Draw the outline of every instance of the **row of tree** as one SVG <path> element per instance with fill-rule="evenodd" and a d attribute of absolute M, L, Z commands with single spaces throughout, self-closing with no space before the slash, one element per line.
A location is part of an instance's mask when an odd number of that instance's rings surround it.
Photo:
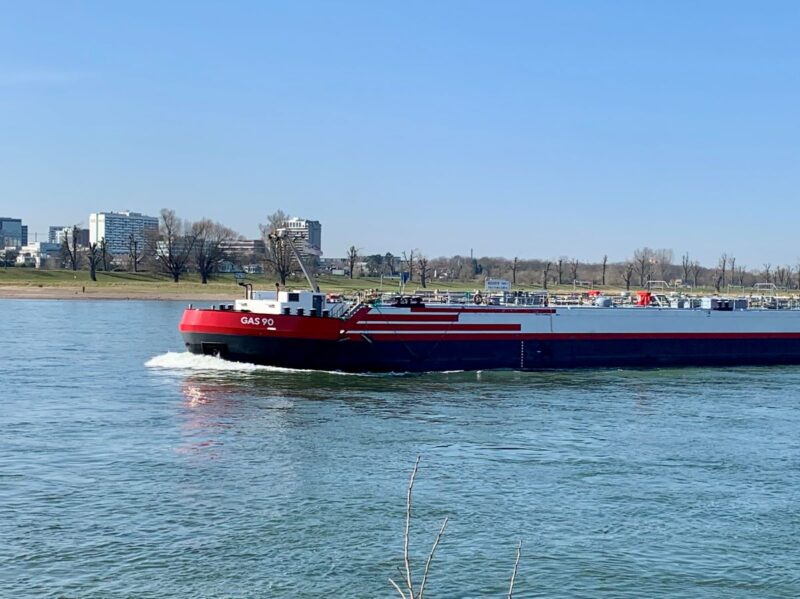
<path fill-rule="evenodd" d="M 493 257 L 472 258 L 459 255 L 429 259 L 417 250 L 404 252 L 400 258 L 389 253 L 359 256 L 356 246 L 350 246 L 347 256 L 351 277 L 358 273 L 356 264 L 362 264 L 361 274 L 365 276 L 386 276 L 406 273 L 407 278 L 425 287 L 430 279 L 468 281 L 489 278 L 504 278 L 517 285 L 548 287 L 578 284 L 583 285 L 618 285 L 630 290 L 632 286 L 644 287 L 659 282 L 670 286 L 713 287 L 718 290 L 732 286 L 749 287 L 757 283 L 772 284 L 781 288 L 800 288 L 800 264 L 776 266 L 767 263 L 752 271 L 737 261 L 735 256 L 723 252 L 716 266 L 710 267 L 703 266 L 686 253 L 681 256 L 680 263 L 675 263 L 672 250 L 644 248 L 636 250 L 630 259 L 623 262 L 610 263 L 606 254 L 594 263 L 564 256 L 553 259 L 529 259 Z"/>
<path fill-rule="evenodd" d="M 136 273 L 142 267 L 148 270 L 158 270 L 171 276 L 175 283 L 187 272 L 196 272 L 204 285 L 226 262 L 232 269 L 241 268 L 243 264 L 261 264 L 268 273 L 276 276 L 284 286 L 288 278 L 301 269 L 292 246 L 291 238 L 277 234 L 291 217 L 280 210 L 268 216 L 266 224 L 259 225 L 264 243 L 264 251 L 259 254 L 237 252 L 233 243 L 244 239 L 230 228 L 205 218 L 195 222 L 182 219 L 172 209 L 161 209 L 158 230 L 146 233 L 143 240 L 132 234 L 129 237 L 125 268 Z M 77 270 L 87 266 L 92 280 L 96 280 L 97 270 L 115 270 L 121 267 L 123 257 L 110 254 L 105 238 L 83 247 L 79 242 L 80 225 L 71 228 L 71 235 L 65 236 L 61 250 L 61 267 Z M 314 271 L 319 269 L 319 259 L 314 259 L 306 266 Z"/>
<path fill-rule="evenodd" d="M 179 218 L 173 210 L 161 209 L 158 230 L 146 233 L 143 240 L 131 233 L 128 239 L 127 269 L 136 273 L 143 264 L 149 269 L 157 269 L 171 276 L 176 283 L 189 270 L 195 270 L 200 276 L 202 283 L 207 283 L 209 279 L 229 256 L 228 247 L 229 243 L 240 238 L 232 229 L 208 219 L 191 222 Z M 61 249 L 62 266 L 77 271 L 85 264 L 93 281 L 97 281 L 96 274 L 98 270 L 108 271 L 118 269 L 123 257 L 112 255 L 105 238 L 84 246 L 79 243 L 80 228 L 77 224 L 65 235 Z"/>
<path fill-rule="evenodd" d="M 447 257 L 429 258 L 415 248 L 396 255 L 391 253 L 363 255 L 355 244 L 347 250 L 343 265 L 351 276 L 400 276 L 425 288 L 433 280 L 479 282 L 487 278 L 504 278 L 516 285 L 547 287 L 578 284 L 607 286 L 644 287 L 655 282 L 695 287 L 706 286 L 720 290 L 729 286 L 750 287 L 757 283 L 773 284 L 783 288 L 800 288 L 800 264 L 774 266 L 768 263 L 755 270 L 738 263 L 735 256 L 723 252 L 715 266 L 703 266 L 686 252 L 677 264 L 671 249 L 638 248 L 628 261 L 610 263 L 606 254 L 593 263 L 565 256 L 552 259 L 529 259 L 493 257 L 474 258 L 458 255 Z M 176 283 L 188 271 L 197 272 L 204 284 L 227 262 L 237 266 L 245 262 L 262 264 L 266 273 L 283 283 L 301 271 L 289 236 L 277 234 L 291 217 L 281 210 L 267 216 L 265 224 L 259 225 L 264 244 L 263 254 L 245 256 L 233 254 L 230 243 L 242 239 L 234 230 L 205 218 L 195 222 L 180 219 L 172 209 L 162 209 L 158 229 L 141 241 L 130 235 L 126 268 L 135 272 L 142 266 L 168 273 Z M 79 226 L 64 240 L 62 250 L 63 266 L 77 270 L 85 262 L 94 281 L 97 271 L 119 268 L 120 257 L 111 255 L 104 239 L 85 247 L 78 245 Z M 321 265 L 317 258 L 306 254 L 308 270 L 319 271 Z"/>

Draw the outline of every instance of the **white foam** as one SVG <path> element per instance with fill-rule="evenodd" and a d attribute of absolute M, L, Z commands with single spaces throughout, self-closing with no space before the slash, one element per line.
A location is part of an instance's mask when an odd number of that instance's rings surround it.
<path fill-rule="evenodd" d="M 145 367 L 164 370 L 178 370 L 224 372 L 235 372 L 246 373 L 259 371 L 264 372 L 289 373 L 320 373 L 351 376 L 365 376 L 359 373 L 348 373 L 336 371 L 320 371 L 309 369 L 297 369 L 240 362 L 228 361 L 216 356 L 195 354 L 188 352 L 167 352 L 167 353 L 156 356 L 145 362 Z"/>
<path fill-rule="evenodd" d="M 250 372 L 258 370 L 271 370 L 270 367 L 248 363 L 227 361 L 215 356 L 194 354 L 187 352 L 168 352 L 152 358 L 145 363 L 146 367 L 158 369 L 173 370 Z"/>
<path fill-rule="evenodd" d="M 145 362 L 145 367 L 164 370 L 226 372 L 235 372 L 246 373 L 259 371 L 264 372 L 297 373 L 321 373 L 339 376 L 374 377 L 394 377 L 413 376 L 414 373 L 400 372 L 376 373 L 354 373 L 338 371 L 329 371 L 306 369 L 297 369 L 263 365 L 259 365 L 251 363 L 227 361 L 216 356 L 193 354 L 189 352 L 168 352 L 156 356 Z M 457 374 L 465 371 L 453 370 L 436 374 Z"/>

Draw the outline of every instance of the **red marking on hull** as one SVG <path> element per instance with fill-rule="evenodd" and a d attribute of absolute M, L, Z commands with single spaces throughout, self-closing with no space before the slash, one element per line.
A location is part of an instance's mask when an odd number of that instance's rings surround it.
<path fill-rule="evenodd" d="M 440 307 L 418 306 L 413 306 L 410 308 L 412 313 L 427 312 L 446 312 L 463 314 L 482 313 L 522 314 L 553 314 L 557 311 L 553 308 L 523 308 L 509 307 L 505 308 L 497 307 L 477 307 L 469 306 L 448 308 Z"/>
<path fill-rule="evenodd" d="M 369 323 L 347 328 L 351 331 L 373 331 L 377 330 L 384 331 L 431 331 L 444 334 L 455 331 L 521 331 L 521 324 L 455 324 L 450 325 L 432 324 L 416 324 L 412 323 L 390 324 Z"/>
<path fill-rule="evenodd" d="M 367 333 L 370 340 L 378 342 L 401 341 L 413 342 L 422 341 L 447 343 L 449 341 L 565 341 L 666 340 L 716 340 L 721 342 L 738 340 L 759 339 L 800 339 L 800 333 L 617 333 L 613 334 L 601 333 L 537 333 L 533 334 L 517 333 L 496 333 L 492 332 L 482 333 L 473 332 L 459 333 L 441 331 L 437 333 L 409 333 L 395 332 L 391 334 L 382 333 L 372 334 Z M 349 339 L 357 341 L 363 339 L 360 333 L 347 335 Z"/>
<path fill-rule="evenodd" d="M 458 314 L 388 314 L 376 312 L 367 314 L 359 318 L 360 321 L 404 321 L 421 322 L 425 321 L 446 322 L 454 322 L 458 321 Z"/>

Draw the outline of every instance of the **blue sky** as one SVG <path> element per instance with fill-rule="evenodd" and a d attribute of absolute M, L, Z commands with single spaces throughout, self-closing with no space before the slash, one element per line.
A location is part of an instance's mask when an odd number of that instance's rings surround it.
<path fill-rule="evenodd" d="M 673 248 L 676 259 L 685 251 L 709 265 L 724 251 L 748 267 L 798 262 L 800 163 L 800 3 L 792 2 L 242 2 L 175 2 L 40 2 L 4 4 L 0 30 L 0 213 L 21 217 L 38 233 L 51 224 L 87 223 L 90 211 L 130 209 L 152 214 L 168 206 L 187 219 L 213 218 L 252 238 L 268 214 L 277 210 L 322 221 L 325 256 L 341 256 L 351 244 L 368 253 L 417 249 L 429 256 L 463 254 L 546 257 L 623 260 L 640 246 Z"/>

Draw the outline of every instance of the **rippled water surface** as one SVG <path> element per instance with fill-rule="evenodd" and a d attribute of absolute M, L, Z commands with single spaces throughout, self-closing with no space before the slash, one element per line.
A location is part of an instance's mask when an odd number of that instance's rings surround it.
<path fill-rule="evenodd" d="M 506 597 L 518 539 L 523 543 L 514 597 L 799 597 L 800 587 L 800 368 L 765 368 L 523 373 L 458 373 L 405 376 L 364 376 L 272 370 L 185 355 L 176 329 L 182 302 L 57 302 L 0 300 L 2 351 L 0 377 L 0 597 L 397 597 L 386 579 L 401 577 L 405 491 L 415 456 L 423 456 L 415 488 L 411 544 L 416 577 L 444 516 L 451 518 L 430 573 L 427 598 Z"/>

